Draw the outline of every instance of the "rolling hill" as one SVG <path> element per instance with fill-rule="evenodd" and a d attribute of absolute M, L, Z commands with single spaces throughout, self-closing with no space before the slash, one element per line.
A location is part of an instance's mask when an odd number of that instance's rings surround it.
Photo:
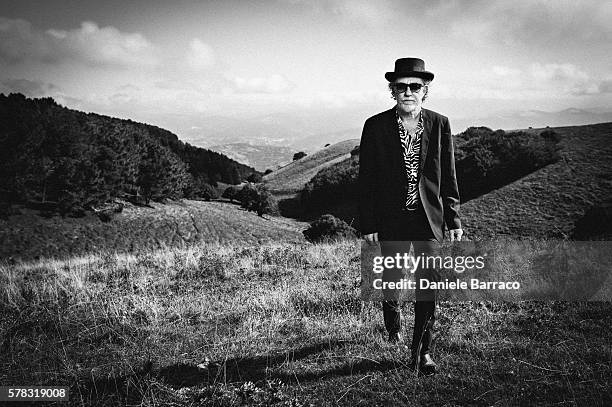
<path fill-rule="evenodd" d="M 275 196 L 279 198 L 283 198 L 293 196 L 302 189 L 307 182 L 322 169 L 344 160 L 350 158 L 350 151 L 359 144 L 359 139 L 350 139 L 329 146 L 319 150 L 299 160 L 294 161 L 287 165 L 263 177 L 264 182 Z"/>
<path fill-rule="evenodd" d="M 216 201 L 209 202 L 186 200 L 170 202 L 166 204 L 152 203 L 150 207 L 142 207 L 126 204 L 126 208 L 109 222 L 103 223 L 95 215 L 88 215 L 82 218 L 63 218 L 58 216 L 43 218 L 32 209 L 20 209 L 21 213 L 0 220 L 0 259 L 10 258 L 27 260 L 42 257 L 59 257 L 76 256 L 98 251 L 125 252 L 134 253 L 166 247 L 182 247 L 205 242 L 216 243 L 243 242 L 249 245 L 272 241 L 305 242 L 301 230 L 306 228 L 307 224 L 290 219 L 272 216 L 260 217 L 228 202 Z"/>
<path fill-rule="evenodd" d="M 502 235 L 529 237 L 567 237 L 573 232 L 575 222 L 583 216 L 588 209 L 602 204 L 612 198 L 612 122 L 592 125 L 553 128 L 562 135 L 561 146 L 562 160 L 532 173 L 512 183 L 462 205 L 462 216 L 468 236 L 487 237 Z M 535 133 L 543 129 L 531 129 Z"/>
<path fill-rule="evenodd" d="M 560 147 L 561 160 L 538 170 L 509 184 L 462 204 L 462 217 L 467 236 L 471 238 L 484 238 L 500 235 L 516 237 L 570 237 L 576 223 L 588 210 L 612 199 L 612 122 L 588 125 L 534 129 L 524 130 L 536 134 L 550 128 L 561 136 Z M 348 151 L 357 144 L 359 140 L 348 140 L 329 147 L 335 148 L 328 153 L 323 149 L 263 178 L 274 193 L 281 198 L 291 198 L 320 170 L 349 158 Z M 329 206 L 328 211 L 349 221 L 354 218 L 355 204 L 350 202 L 343 202 Z"/>

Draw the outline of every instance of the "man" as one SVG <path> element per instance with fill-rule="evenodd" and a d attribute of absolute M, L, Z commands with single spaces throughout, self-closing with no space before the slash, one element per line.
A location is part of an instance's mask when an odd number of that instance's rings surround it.
<path fill-rule="evenodd" d="M 396 107 L 366 119 L 361 139 L 359 181 L 360 229 L 366 241 L 381 242 L 382 256 L 392 256 L 400 252 L 408 252 L 411 244 L 416 255 L 436 255 L 444 236 L 444 228 L 448 229 L 452 241 L 461 239 L 463 233 L 459 216 L 459 196 L 454 163 L 454 146 L 448 118 L 421 106 L 427 96 L 429 83 L 433 80 L 434 74 L 425 70 L 424 60 L 416 58 L 403 58 L 396 61 L 394 71 L 385 73 Z M 424 373 L 434 373 L 437 367 L 430 353 L 433 326 L 435 319 L 435 290 L 419 290 L 417 285 L 415 305 L 415 320 L 411 349 L 412 363 Z M 383 315 L 390 342 L 400 342 L 400 302 L 385 294 L 383 305 Z M 438 278 L 436 271 L 418 269 L 416 275 L 417 284 L 420 278 L 434 279 Z M 392 280 L 398 279 L 400 270 L 391 268 L 384 271 L 383 279 Z"/>

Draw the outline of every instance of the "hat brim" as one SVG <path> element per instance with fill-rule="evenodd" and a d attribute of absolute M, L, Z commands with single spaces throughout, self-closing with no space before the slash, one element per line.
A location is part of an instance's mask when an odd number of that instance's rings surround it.
<path fill-rule="evenodd" d="M 428 71 L 408 71 L 404 72 L 389 72 L 385 73 L 385 77 L 390 83 L 401 77 L 418 77 L 430 81 L 434 79 L 434 74 Z"/>

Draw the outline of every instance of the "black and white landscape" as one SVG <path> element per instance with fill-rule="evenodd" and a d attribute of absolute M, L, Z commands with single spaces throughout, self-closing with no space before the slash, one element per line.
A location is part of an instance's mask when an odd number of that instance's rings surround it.
<path fill-rule="evenodd" d="M 612 239 L 612 58 L 610 51 L 612 8 L 606 1 L 560 2 L 451 1 L 425 2 L 344 0 L 196 1 L 49 1 L 0 2 L 0 386 L 65 386 L 69 391 L 69 405 L 215 406 L 424 405 L 611 405 L 612 251 L 601 251 Z M 409 368 L 409 349 L 387 342 L 379 302 L 362 301 L 357 180 L 361 132 L 366 118 L 394 106 L 383 73 L 392 70 L 396 57 L 420 56 L 435 75 L 425 107 L 450 117 L 465 236 L 472 244 L 491 247 L 498 279 L 510 280 L 537 269 L 523 282 L 538 301 L 476 299 L 440 302 L 434 352 L 439 374 L 425 377 Z M 581 246 L 593 255 L 576 259 L 570 249 L 554 257 L 544 248 Z M 413 307 L 404 305 L 404 337 L 412 336 Z M 586 282 L 597 290 L 579 291 Z M 447 242 L 444 250 L 460 250 Z"/>

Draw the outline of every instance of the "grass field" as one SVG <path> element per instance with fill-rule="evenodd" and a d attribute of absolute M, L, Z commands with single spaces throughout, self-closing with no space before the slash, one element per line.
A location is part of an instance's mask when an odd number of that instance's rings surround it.
<path fill-rule="evenodd" d="M 316 406 L 323 405 L 409 405 L 481 406 L 504 405 L 608 406 L 612 404 L 612 305 L 608 303 L 532 302 L 510 303 L 476 302 L 440 303 L 435 355 L 442 371 L 433 377 L 418 377 L 407 368 L 408 349 L 385 343 L 380 305 L 359 300 L 359 248 L 355 241 L 316 245 L 271 243 L 261 244 L 201 244 L 190 247 L 145 252 L 137 255 L 119 255 L 102 252 L 64 261 L 43 260 L 35 263 L 3 264 L 0 269 L 0 384 L 70 385 L 72 405 L 210 406 L 256 405 Z M 411 334 L 412 310 L 406 305 L 404 325 Z"/>
<path fill-rule="evenodd" d="M 145 252 L 166 247 L 182 247 L 201 242 L 213 243 L 236 242 L 255 244 L 273 241 L 305 242 L 302 232 L 309 225 L 288 218 L 266 215 L 262 217 L 242 209 L 238 205 L 220 201 L 211 202 L 184 200 L 180 202 L 172 201 L 165 204 L 151 203 L 150 207 L 139 207 L 128 204 L 121 214 L 116 214 L 109 223 L 100 222 L 97 216 L 90 214 L 83 218 L 62 218 L 57 215 L 48 219 L 40 217 L 35 210 L 21 209 L 22 214 L 10 216 L 8 220 L 0 219 L 0 259 L 12 258 L 26 260 L 39 258 L 76 256 L 98 251 L 115 251 L 123 253 Z"/>

